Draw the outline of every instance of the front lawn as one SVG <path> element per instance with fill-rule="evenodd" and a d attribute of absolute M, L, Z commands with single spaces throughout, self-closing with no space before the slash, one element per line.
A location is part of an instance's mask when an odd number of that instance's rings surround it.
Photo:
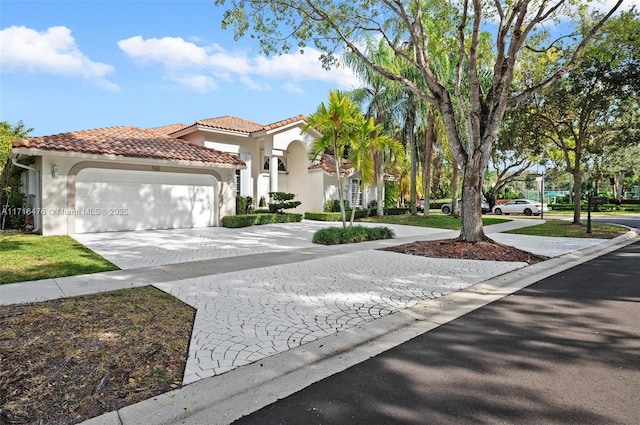
<path fill-rule="evenodd" d="M 575 225 L 568 221 L 564 220 L 549 220 L 541 224 L 513 230 L 505 232 L 506 233 L 541 236 L 571 237 L 580 238 L 612 239 L 625 233 L 629 230 L 625 227 L 612 224 L 601 223 L 592 221 L 592 233 L 586 234 L 587 227 L 586 223 L 579 225 Z"/>
<path fill-rule="evenodd" d="M 115 270 L 119 268 L 96 254 L 68 236 L 42 236 L 29 234 L 11 233 L 0 233 L 0 284 L 59 277 Z"/>
<path fill-rule="evenodd" d="M 365 222 L 373 222 L 389 224 L 395 224 L 439 228 L 454 230 L 460 230 L 460 219 L 437 212 L 438 213 L 432 213 L 427 217 L 421 214 L 415 215 L 392 215 L 381 217 L 370 217 L 359 220 Z M 483 217 L 482 220 L 484 226 L 502 223 L 510 221 L 509 219 L 490 217 Z"/>

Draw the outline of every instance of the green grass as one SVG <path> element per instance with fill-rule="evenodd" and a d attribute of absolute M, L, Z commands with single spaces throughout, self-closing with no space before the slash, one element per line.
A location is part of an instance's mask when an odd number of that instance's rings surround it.
<path fill-rule="evenodd" d="M 538 225 L 512 230 L 505 233 L 541 236 L 569 237 L 582 238 L 612 239 L 625 233 L 629 230 L 625 227 L 611 224 L 592 222 L 592 233 L 586 234 L 587 226 L 584 222 L 582 225 L 575 225 L 568 221 L 564 220 L 547 220 L 546 222 Z"/>
<path fill-rule="evenodd" d="M 381 217 L 372 217 L 360 220 L 358 221 L 375 222 L 389 224 L 395 224 L 428 227 L 456 230 L 460 230 L 460 219 L 441 214 L 438 210 L 438 212 L 430 212 L 430 216 L 426 217 L 421 214 L 415 216 L 411 215 L 397 215 Z M 491 225 L 510 221 L 509 219 L 489 217 L 483 217 L 483 225 Z"/>
<path fill-rule="evenodd" d="M 609 216 L 626 215 L 630 215 L 639 214 L 639 211 L 627 210 L 613 210 L 611 211 L 591 211 L 591 216 Z M 552 215 L 573 216 L 574 213 L 573 209 L 569 210 L 555 210 L 553 209 L 547 213 L 545 211 L 545 217 L 547 214 Z M 588 213 L 587 209 L 583 208 L 581 211 L 581 217 L 587 217 Z"/>
<path fill-rule="evenodd" d="M 545 223 L 526 227 L 506 232 L 516 234 L 544 236 L 589 238 L 606 239 L 612 239 L 629 231 L 626 227 L 617 225 L 592 222 L 592 234 L 586 234 L 586 223 L 579 225 L 573 225 L 566 220 L 545 219 Z M 365 221 L 392 224 L 396 224 L 440 228 L 454 230 L 460 229 L 460 219 L 455 218 L 435 212 L 426 217 L 420 214 L 416 216 L 408 215 L 377 217 L 373 217 L 361 220 L 359 221 Z M 484 226 L 510 221 L 510 219 L 483 216 L 483 223 Z"/>
<path fill-rule="evenodd" d="M 68 236 L 44 236 L 15 233 L 2 233 L 0 237 L 0 284 L 59 277 L 115 270 L 119 267 L 117 267 Z"/>

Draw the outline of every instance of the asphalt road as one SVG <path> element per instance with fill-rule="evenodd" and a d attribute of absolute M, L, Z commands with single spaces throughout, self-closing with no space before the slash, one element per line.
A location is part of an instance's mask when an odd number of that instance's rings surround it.
<path fill-rule="evenodd" d="M 640 213 L 635 215 L 613 216 L 592 216 L 592 221 L 604 223 L 610 223 L 622 225 L 638 229 L 640 229 Z M 586 218 L 584 218 L 584 223 L 586 226 Z"/>
<path fill-rule="evenodd" d="M 314 384 L 307 388 L 239 420 L 236 424 L 305 424 L 367 424 L 640 424 L 640 241 L 541 281 L 529 287 L 409 341 L 382 354 Z"/>

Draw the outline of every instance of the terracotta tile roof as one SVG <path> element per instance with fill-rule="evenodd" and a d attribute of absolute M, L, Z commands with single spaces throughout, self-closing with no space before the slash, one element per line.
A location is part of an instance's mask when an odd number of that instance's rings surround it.
<path fill-rule="evenodd" d="M 221 117 L 213 118 L 196 121 L 195 125 L 208 127 L 217 129 L 226 130 L 244 133 L 251 133 L 263 130 L 263 125 L 236 117 L 230 116 L 223 116 Z"/>
<path fill-rule="evenodd" d="M 215 118 L 211 118 L 197 121 L 193 126 L 201 126 L 224 130 L 250 134 L 262 131 L 267 131 L 277 129 L 293 123 L 305 120 L 305 116 L 301 114 L 300 115 L 265 125 L 257 123 L 233 116 L 224 116 Z"/>
<path fill-rule="evenodd" d="M 72 132 L 13 141 L 13 148 L 30 148 L 44 150 L 73 152 L 77 153 L 111 155 L 127 157 L 199 162 L 237 168 L 243 168 L 247 165 L 234 155 L 203 147 L 150 130 L 144 130 L 139 128 L 126 126 L 113 127 Z"/>
<path fill-rule="evenodd" d="M 322 154 L 320 158 L 316 162 L 308 168 L 309 170 L 320 169 L 330 174 L 336 174 L 336 170 L 334 156 L 327 154 Z M 343 158 L 341 172 L 348 175 L 353 173 L 354 171 L 350 164 L 348 160 L 344 159 Z"/>
<path fill-rule="evenodd" d="M 271 124 L 269 124 L 263 127 L 263 130 L 271 130 L 286 126 L 287 125 L 300 121 L 304 121 L 306 119 L 304 115 L 300 113 L 300 115 L 283 120 L 281 120 Z"/>
<path fill-rule="evenodd" d="M 177 124 L 172 124 L 163 126 L 148 128 L 148 130 L 158 132 L 162 134 L 169 135 L 182 129 L 186 127 L 188 127 L 188 125 L 183 123 L 175 123 Z"/>

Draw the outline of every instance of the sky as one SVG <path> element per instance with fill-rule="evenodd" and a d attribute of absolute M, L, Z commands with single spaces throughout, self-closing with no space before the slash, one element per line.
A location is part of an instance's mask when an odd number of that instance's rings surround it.
<path fill-rule="evenodd" d="M 323 71 L 318 59 L 320 52 L 306 47 L 304 55 L 296 53 L 280 56 L 266 57 L 260 54 L 257 42 L 249 37 L 234 41 L 232 30 L 222 30 L 220 26 L 223 10 L 215 6 L 213 0 L 40 0 L 0 0 L 0 120 L 15 124 L 21 120 L 27 128 L 33 128 L 32 136 L 51 135 L 64 132 L 123 125 L 146 128 L 177 123 L 193 124 L 197 120 L 232 115 L 262 124 L 268 124 L 302 114 L 309 115 L 328 97 L 329 89 L 351 90 L 359 85 L 356 77 L 348 70 Z M 624 0 L 629 4 L 638 4 L 640 0 Z M 606 5 L 614 0 L 601 0 Z"/>
<path fill-rule="evenodd" d="M 2 54 L 0 65 L 0 120 L 15 124 L 22 119 L 26 127 L 33 128 L 32 136 L 50 135 L 64 132 L 123 125 L 145 128 L 178 123 L 192 124 L 198 120 L 227 115 L 232 115 L 262 124 L 268 124 L 302 114 L 309 115 L 326 99 L 330 89 L 350 90 L 358 86 L 357 78 L 348 70 L 323 71 L 318 59 L 320 52 L 306 48 L 305 53 L 266 57 L 259 53 L 257 42 L 248 38 L 234 41 L 232 30 L 221 30 L 220 23 L 223 11 L 215 6 L 213 0 L 98 1 L 92 0 L 42 1 L 20 0 L 0 0 L 0 29 L 2 36 Z"/>

